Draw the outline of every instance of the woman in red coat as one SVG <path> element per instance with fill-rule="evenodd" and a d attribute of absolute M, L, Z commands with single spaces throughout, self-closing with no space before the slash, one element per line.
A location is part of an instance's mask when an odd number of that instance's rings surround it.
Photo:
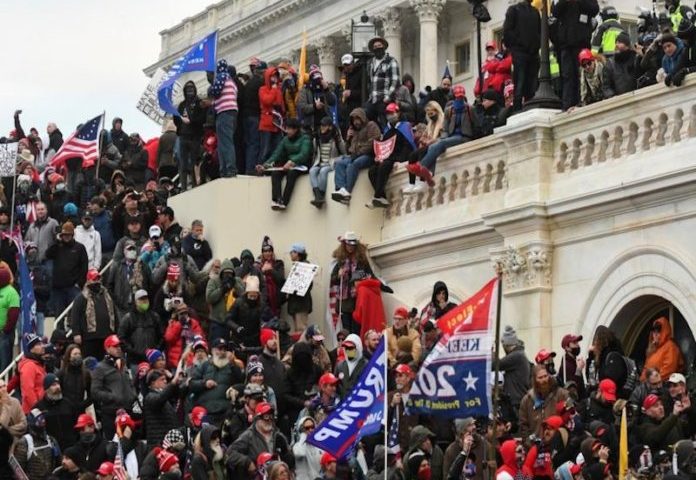
<path fill-rule="evenodd" d="M 270 67 L 264 71 L 264 84 L 259 90 L 260 115 L 259 124 L 259 128 L 261 143 L 261 163 L 265 162 L 279 143 L 282 137 L 281 127 L 284 116 L 284 103 L 280 81 L 278 72 L 276 67 Z"/>
<path fill-rule="evenodd" d="M 167 367 L 176 369 L 186 346 L 194 344 L 194 337 L 199 337 L 205 340 L 205 336 L 199 322 L 194 318 L 190 317 L 188 307 L 182 303 L 176 308 L 176 312 L 169 321 L 164 336 L 166 348 Z M 190 359 L 186 359 L 188 364 Z"/>

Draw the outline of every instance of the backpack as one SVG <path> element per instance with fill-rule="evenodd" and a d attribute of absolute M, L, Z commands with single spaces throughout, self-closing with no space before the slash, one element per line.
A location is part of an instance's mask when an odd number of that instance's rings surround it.
<path fill-rule="evenodd" d="M 605 376 L 612 379 L 616 384 L 620 398 L 628 398 L 639 382 L 640 373 L 634 360 L 615 351 L 608 354 L 605 361 Z"/>

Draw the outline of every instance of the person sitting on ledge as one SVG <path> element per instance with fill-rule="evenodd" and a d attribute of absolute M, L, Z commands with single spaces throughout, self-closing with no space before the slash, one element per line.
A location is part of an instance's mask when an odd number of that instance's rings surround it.
<path fill-rule="evenodd" d="M 285 210 L 290 200 L 296 181 L 300 175 L 307 172 L 311 157 L 312 147 L 310 137 L 300 131 L 300 122 L 296 119 L 288 119 L 286 123 L 286 136 L 274 151 L 270 158 L 262 165 L 257 166 L 257 172 L 271 171 L 272 189 L 272 198 L 271 209 L 276 210 Z M 287 175 L 285 189 L 281 192 L 281 180 Z"/>

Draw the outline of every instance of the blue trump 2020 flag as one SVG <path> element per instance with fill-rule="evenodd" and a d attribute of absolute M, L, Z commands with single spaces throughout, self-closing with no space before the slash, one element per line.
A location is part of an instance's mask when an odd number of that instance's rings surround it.
<path fill-rule="evenodd" d="M 164 77 L 158 89 L 158 99 L 160 107 L 164 112 L 172 115 L 179 116 L 177 109 L 173 104 L 172 95 L 175 81 L 184 73 L 195 71 L 215 71 L 216 63 L 217 31 L 207 36 L 190 49 L 185 55 L 176 60 L 170 69 Z"/>
<path fill-rule="evenodd" d="M 491 392 L 487 382 L 491 371 L 491 350 L 493 343 L 492 327 L 497 315 L 496 299 L 498 294 L 499 283 L 498 279 L 493 279 L 477 293 L 438 320 L 438 326 L 443 333 L 441 338 L 421 366 L 412 385 L 406 405 L 407 413 L 412 414 L 434 415 L 458 418 L 481 416 L 488 416 L 491 409 Z"/>
<path fill-rule="evenodd" d="M 31 274 L 27 263 L 23 246 L 20 246 L 19 262 L 18 267 L 21 297 L 20 302 L 21 317 L 22 321 L 21 327 L 22 349 L 26 354 L 26 334 L 31 333 L 36 333 L 37 329 L 36 304 Z"/>
<path fill-rule="evenodd" d="M 338 459 L 343 458 L 351 452 L 354 446 L 362 437 L 379 432 L 384 418 L 385 384 L 385 367 L 386 363 L 385 346 L 385 339 L 383 335 L 376 350 L 362 372 L 356 385 L 338 406 L 313 432 L 306 441 L 329 453 Z"/>

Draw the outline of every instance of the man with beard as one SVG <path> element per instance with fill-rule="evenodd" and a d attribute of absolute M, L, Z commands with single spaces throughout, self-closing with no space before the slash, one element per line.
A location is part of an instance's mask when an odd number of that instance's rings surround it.
<path fill-rule="evenodd" d="M 147 382 L 149 390 L 144 400 L 143 407 L 143 416 L 145 423 L 147 446 L 150 449 L 155 447 L 163 440 L 164 436 L 178 424 L 178 419 L 176 411 L 172 402 L 177 396 L 179 392 L 179 386 L 180 376 L 176 375 L 169 383 L 168 378 L 164 372 L 157 370 L 151 370 L 147 377 Z"/>
<path fill-rule="evenodd" d="M 371 329 L 366 332 L 364 336 L 363 348 L 363 357 L 369 362 L 378 346 L 381 336 L 377 331 Z"/>
<path fill-rule="evenodd" d="M 116 412 L 120 409 L 131 409 L 136 396 L 123 356 L 120 339 L 115 335 L 111 335 L 104 340 L 105 356 L 92 373 L 91 394 L 103 428 L 105 438 L 109 439 L 113 437 L 115 430 L 114 422 L 116 418 Z"/>
<path fill-rule="evenodd" d="M 218 428 L 213 425 L 205 424 L 202 428 L 195 441 L 193 458 L 191 462 L 191 479 L 207 479 L 211 478 L 220 479 L 225 478 L 224 457 L 224 452 L 220 443 L 220 432 Z M 244 478 L 241 476 L 232 478 Z"/>
<path fill-rule="evenodd" d="M 42 357 L 44 353 L 45 346 L 41 338 L 34 334 L 28 333 L 25 338 L 27 351 L 19 363 L 18 371 L 19 369 L 22 404 L 22 409 L 26 415 L 44 395 L 44 389 L 43 384 L 46 373 L 43 362 Z"/>
<path fill-rule="evenodd" d="M 27 415 L 29 431 L 15 444 L 14 454 L 17 461 L 30 480 L 43 480 L 60 464 L 60 450 L 55 439 L 46 433 L 46 418 L 43 412 L 38 409 L 34 409 Z"/>
<path fill-rule="evenodd" d="M 243 381 L 243 375 L 240 369 L 235 364 L 231 362 L 228 356 L 226 340 L 219 338 L 211 343 L 212 355 L 210 359 L 194 371 L 193 375 L 189 383 L 189 389 L 194 395 L 194 404 L 205 407 L 208 413 L 209 422 L 216 425 L 221 425 L 225 413 L 229 404 L 227 397 L 227 391 L 234 385 Z"/>
<path fill-rule="evenodd" d="M 415 415 L 407 414 L 405 409 L 413 381 L 415 378 L 415 373 L 407 364 L 399 364 L 394 370 L 395 377 L 396 381 L 394 390 L 390 390 L 388 395 L 389 415 L 388 423 L 390 426 L 392 421 L 398 421 L 398 438 L 401 451 L 406 452 L 408 448 L 408 444 L 411 430 L 420 423 L 420 415 Z"/>
<path fill-rule="evenodd" d="M 69 446 L 75 444 L 78 440 L 77 432 L 73 428 L 77 420 L 79 409 L 69 398 L 63 396 L 62 389 L 60 381 L 56 375 L 49 373 L 44 379 L 44 387 L 45 393 L 43 398 L 35 405 L 35 409 L 40 410 L 44 414 L 46 422 L 46 431 L 57 440 L 59 447 L 63 450 Z"/>
<path fill-rule="evenodd" d="M 547 368 L 543 365 L 535 365 L 532 370 L 533 386 L 522 399 L 520 404 L 519 413 L 520 430 L 519 431 L 520 437 L 526 438 L 533 434 L 542 437 L 542 424 L 545 419 L 555 414 L 557 403 L 568 398 L 568 392 L 556 384 L 555 378 L 549 375 Z"/>
<path fill-rule="evenodd" d="M 666 394 L 662 379 L 658 369 L 654 368 L 648 368 L 645 373 L 646 381 L 642 382 L 634 389 L 629 398 L 629 402 L 637 412 L 639 411 L 645 398 L 650 394 L 653 394 L 664 400 L 665 394 Z"/>
<path fill-rule="evenodd" d="M 244 295 L 235 301 L 229 313 L 226 318 L 226 324 L 233 334 L 235 339 L 241 344 L 246 347 L 259 347 L 259 336 L 261 329 L 261 324 L 270 318 L 270 311 L 266 306 L 260 294 L 259 283 L 257 276 L 250 275 L 244 280 L 245 286 Z"/>
<path fill-rule="evenodd" d="M 599 382 L 597 391 L 590 397 L 586 415 L 584 422 L 589 425 L 591 421 L 598 420 L 606 424 L 610 425 L 614 423 L 614 419 L 613 406 L 617 399 L 617 390 L 616 385 L 613 380 L 606 378 Z"/>
<path fill-rule="evenodd" d="M 68 449 L 77 448 L 82 455 L 82 460 L 87 459 L 85 466 L 85 470 L 90 471 L 96 471 L 103 462 L 108 460 L 106 450 L 106 442 L 102 436 L 98 434 L 94 420 L 90 415 L 84 413 L 79 415 L 76 423 L 73 428 L 79 432 L 79 443 Z M 114 424 L 112 420 L 112 430 Z"/>
<path fill-rule="evenodd" d="M 150 286 L 150 280 L 151 272 L 146 262 L 138 257 L 138 249 L 136 241 L 127 237 L 124 243 L 122 253 L 117 261 L 115 254 L 113 263 L 109 268 L 105 276 L 105 285 L 112 294 L 118 316 L 122 320 L 133 310 L 137 310 L 137 302 L 134 303 L 134 298 L 133 294 L 139 290 L 147 290 Z"/>
<path fill-rule="evenodd" d="M 115 333 L 117 319 L 115 306 L 110 294 L 101 281 L 101 275 L 97 269 L 91 269 L 87 272 L 85 285 L 81 295 L 76 296 L 71 313 L 71 320 L 70 324 L 72 328 L 75 342 L 80 345 L 85 356 L 101 357 L 103 352 L 102 345 L 107 337 Z"/>
<path fill-rule="evenodd" d="M 616 38 L 616 46 L 614 55 L 608 61 L 603 71 L 603 79 L 602 86 L 604 99 L 606 99 L 635 90 L 637 85 L 636 80 L 639 67 L 637 59 L 637 54 L 632 45 L 628 33 L 622 31 Z"/>
<path fill-rule="evenodd" d="M 411 339 L 411 355 L 413 359 L 419 359 L 421 355 L 420 335 L 417 330 L 408 327 L 409 312 L 405 307 L 401 306 L 394 311 L 393 318 L 393 327 L 386 329 L 388 357 L 389 364 L 392 368 L 396 363 L 396 353 L 398 349 L 397 342 L 400 337 L 405 336 Z"/>
<path fill-rule="evenodd" d="M 294 469 L 295 460 L 286 437 L 275 427 L 273 406 L 266 402 L 262 402 L 256 406 L 253 424 L 230 445 L 225 454 L 228 468 L 235 473 L 234 478 L 243 478 L 255 472 L 256 468 L 255 460 L 261 453 L 266 452 L 278 455 L 280 460 L 288 464 L 289 468 Z"/>
<path fill-rule="evenodd" d="M 368 362 L 363 356 L 363 346 L 359 336 L 355 334 L 350 334 L 342 344 L 345 354 L 345 360 L 339 363 L 336 368 L 336 374 L 340 382 L 338 386 L 338 393 L 340 398 L 343 398 L 350 393 L 359 379 L 362 372 Z"/>
<path fill-rule="evenodd" d="M 429 93 L 427 101 L 434 101 L 438 103 L 443 110 L 449 101 L 452 100 L 451 88 L 452 86 L 452 79 L 450 75 L 445 75 L 441 80 L 441 84 L 436 88 Z"/>
<path fill-rule="evenodd" d="M 312 352 L 312 358 L 314 363 L 323 371 L 329 371 L 331 368 L 331 362 L 329 353 L 323 343 L 325 338 L 318 326 L 314 325 L 309 325 L 305 330 L 301 338 L 287 350 L 285 355 L 282 360 L 285 365 L 289 368 L 292 364 L 292 357 L 295 346 L 300 343 L 306 343 L 310 345 Z"/>

